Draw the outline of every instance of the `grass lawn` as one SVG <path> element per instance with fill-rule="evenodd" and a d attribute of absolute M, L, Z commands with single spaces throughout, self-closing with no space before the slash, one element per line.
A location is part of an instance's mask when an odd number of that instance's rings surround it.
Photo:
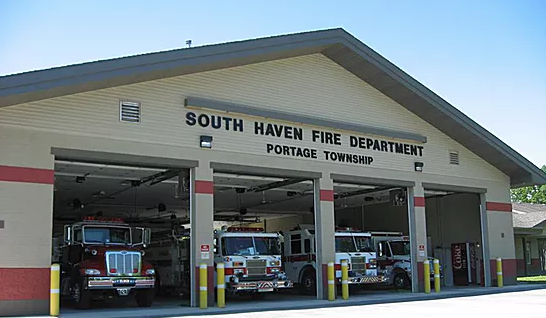
<path fill-rule="evenodd" d="M 546 276 L 531 276 L 529 277 L 518 277 L 517 280 L 519 282 L 538 283 L 546 283 Z"/>

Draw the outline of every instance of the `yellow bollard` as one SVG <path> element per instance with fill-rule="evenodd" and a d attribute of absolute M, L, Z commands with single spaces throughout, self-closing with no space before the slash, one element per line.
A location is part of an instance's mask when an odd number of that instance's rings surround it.
<path fill-rule="evenodd" d="M 348 275 L 348 264 L 346 260 L 342 260 L 341 263 L 341 273 L 342 293 L 342 299 L 346 300 L 349 299 L 349 294 Z"/>
<path fill-rule="evenodd" d="M 334 263 L 330 261 L 327 265 L 328 288 L 328 300 L 331 301 L 335 300 L 335 278 Z"/>
<path fill-rule="evenodd" d="M 424 285 L 425 293 L 429 294 L 431 290 L 430 281 L 430 264 L 429 260 L 425 260 L 423 264 L 424 268 Z"/>
<path fill-rule="evenodd" d="M 59 316 L 60 296 L 60 264 L 52 264 L 50 273 L 50 316 Z"/>
<path fill-rule="evenodd" d="M 441 288 L 440 281 L 440 264 L 438 259 L 434 259 L 433 263 L 434 265 L 434 285 L 435 291 L 436 293 L 440 292 Z"/>
<path fill-rule="evenodd" d="M 202 309 L 206 309 L 208 304 L 207 285 L 207 265 L 203 263 L 199 265 L 199 308 Z"/>
<path fill-rule="evenodd" d="M 497 278 L 498 287 L 503 287 L 503 277 L 502 264 L 502 260 L 501 258 L 497 258 L 496 260 Z"/>
<path fill-rule="evenodd" d="M 217 303 L 219 308 L 224 308 L 225 306 L 225 274 L 224 263 L 218 263 L 217 266 Z"/>

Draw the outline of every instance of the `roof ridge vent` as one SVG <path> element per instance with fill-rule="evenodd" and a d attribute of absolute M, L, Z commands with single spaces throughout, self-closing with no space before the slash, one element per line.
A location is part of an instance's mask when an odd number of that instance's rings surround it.
<path fill-rule="evenodd" d="M 132 101 L 120 101 L 120 121 L 123 122 L 136 123 L 140 123 L 141 119 L 141 103 Z"/>

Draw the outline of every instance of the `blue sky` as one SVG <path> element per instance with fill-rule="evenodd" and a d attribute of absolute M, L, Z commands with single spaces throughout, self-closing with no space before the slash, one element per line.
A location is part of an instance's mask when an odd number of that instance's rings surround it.
<path fill-rule="evenodd" d="M 429 1 L 425 0 L 354 1 L 184 1 L 97 0 L 93 1 L 37 0 L 0 0 L 0 75 L 89 61 L 184 47 L 186 39 L 192 39 L 194 46 L 266 36 L 335 27 L 342 27 L 451 103 L 537 165 L 546 165 L 546 1 L 536 0 Z"/>

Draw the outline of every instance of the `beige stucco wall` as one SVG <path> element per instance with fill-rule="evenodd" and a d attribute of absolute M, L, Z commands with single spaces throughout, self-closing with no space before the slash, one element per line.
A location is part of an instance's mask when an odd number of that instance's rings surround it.
<path fill-rule="evenodd" d="M 501 172 L 436 129 L 322 55 L 313 55 L 184 76 L 78 94 L 8 107 L 0 108 L 0 146 L 1 151 L 0 164 L 53 169 L 53 158 L 50 152 L 51 147 L 68 148 L 182 159 L 241 164 L 309 171 L 338 173 L 350 175 L 406 180 L 488 188 L 488 201 L 509 202 L 509 178 Z M 313 127 L 284 123 L 305 128 L 306 140 L 298 141 L 255 135 L 252 128 L 254 118 L 240 114 L 230 115 L 245 120 L 247 126 L 243 133 L 186 126 L 185 119 L 187 109 L 183 107 L 183 100 L 189 96 L 211 99 L 347 122 L 422 134 L 428 138 L 422 158 L 402 155 L 361 150 L 345 146 L 323 145 L 311 142 L 308 134 Z M 333 150 L 372 155 L 375 161 L 371 166 L 282 157 L 266 154 L 266 142 L 315 148 L 319 150 Z M 51 219 L 51 186 L 44 186 L 44 193 L 38 195 L 34 202 L 12 202 L 13 210 L 22 210 L 29 216 L 40 210 L 43 215 L 24 226 L 39 229 L 33 242 L 48 241 L 47 227 L 52 225 L 41 220 Z M 491 211 L 489 219 L 492 256 L 514 257 L 511 229 L 511 215 Z M 119 102 L 120 98 L 142 102 L 142 124 L 119 123 Z M 198 137 L 202 134 L 214 135 L 214 150 L 198 149 Z M 29 193 L 9 183 L 2 191 L 2 197 L 23 196 Z M 461 165 L 457 166 L 449 165 L 448 153 L 453 150 L 459 151 Z M 21 228 L 14 228 L 9 235 L 13 241 L 23 240 L 25 234 Z M 413 162 L 417 160 L 425 162 L 424 173 L 413 172 Z M 350 132 L 314 127 L 324 131 L 341 132 L 345 139 Z M 5 218 L 8 226 L 17 216 L 10 216 Z M 16 258 L 11 249 L 7 258 Z M 504 239 L 498 239 L 501 232 L 506 234 Z M 195 112 L 213 114 L 212 110 Z M 46 264 L 44 255 L 38 263 Z M 259 120 L 264 122 L 281 123 L 277 121 Z M 3 198 L 2 205 L 9 201 Z"/>

